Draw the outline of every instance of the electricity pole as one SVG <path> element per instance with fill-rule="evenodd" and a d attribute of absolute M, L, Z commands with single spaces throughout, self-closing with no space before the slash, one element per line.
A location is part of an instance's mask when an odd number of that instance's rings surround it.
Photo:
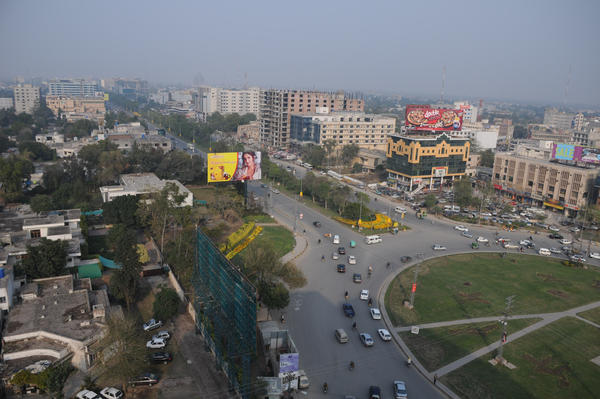
<path fill-rule="evenodd" d="M 499 361 L 503 361 L 503 347 L 507 340 L 507 319 L 509 314 L 511 310 L 513 300 L 515 299 L 516 295 L 513 295 L 505 298 L 506 304 L 505 310 L 503 318 L 500 322 L 503 326 L 503 330 L 500 347 L 499 348 L 497 357 Z"/>

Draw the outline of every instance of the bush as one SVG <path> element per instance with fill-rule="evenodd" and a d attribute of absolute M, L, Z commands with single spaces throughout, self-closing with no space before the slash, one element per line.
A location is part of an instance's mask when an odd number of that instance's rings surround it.
<path fill-rule="evenodd" d="M 153 312 L 156 319 L 165 321 L 173 316 L 177 313 L 180 302 L 179 296 L 177 294 L 174 289 L 168 288 L 163 288 L 156 296 L 153 305 Z"/>

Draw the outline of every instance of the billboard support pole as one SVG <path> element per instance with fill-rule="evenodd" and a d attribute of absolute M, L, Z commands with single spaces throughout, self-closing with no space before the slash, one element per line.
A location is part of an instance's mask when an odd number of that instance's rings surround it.
<path fill-rule="evenodd" d="M 244 204 L 247 210 L 248 206 L 248 181 L 246 180 L 244 180 Z"/>

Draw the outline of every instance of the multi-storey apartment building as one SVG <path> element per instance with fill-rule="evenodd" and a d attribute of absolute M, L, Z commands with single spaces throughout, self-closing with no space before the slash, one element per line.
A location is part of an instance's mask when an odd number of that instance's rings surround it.
<path fill-rule="evenodd" d="M 7 98 L 0 98 L 0 109 L 8 109 L 13 108 L 13 99 L 9 97 L 5 97 Z"/>
<path fill-rule="evenodd" d="M 99 90 L 97 81 L 89 81 L 82 79 L 58 79 L 56 80 L 51 80 L 48 84 L 49 91 L 47 95 L 52 96 L 82 97 L 92 96 L 95 96 Z"/>
<path fill-rule="evenodd" d="M 525 202 L 533 203 L 539 206 L 551 207 L 572 215 L 587 204 L 590 199 L 594 180 L 598 176 L 600 169 L 553 162 L 543 159 L 528 158 L 511 153 L 497 153 L 495 157 L 492 180 L 495 189 Z"/>
<path fill-rule="evenodd" d="M 259 99 L 260 95 L 260 89 L 256 87 L 245 89 L 228 89 L 212 87 L 200 87 L 194 101 L 196 110 L 207 115 L 217 112 L 221 114 L 228 114 L 237 113 L 241 115 L 250 113 L 258 115 L 260 103 Z"/>
<path fill-rule="evenodd" d="M 40 102 L 40 88 L 27 84 L 14 87 L 14 101 L 15 111 L 17 114 L 22 113 L 32 113 L 35 108 L 39 106 Z"/>
<path fill-rule="evenodd" d="M 57 117 L 60 113 L 70 121 L 81 119 L 94 119 L 100 122 L 104 120 L 104 116 L 106 112 L 104 97 L 74 97 L 52 96 L 46 96 L 46 102 L 47 106 Z"/>
<path fill-rule="evenodd" d="M 290 143 L 290 127 L 292 114 L 314 114 L 317 110 L 326 109 L 330 111 L 345 111 L 364 112 L 364 100 L 357 98 L 351 98 L 342 93 L 331 93 L 307 91 L 289 90 L 270 89 L 261 91 L 260 98 L 260 126 L 261 144 L 273 148 L 287 148 Z"/>
<path fill-rule="evenodd" d="M 395 118 L 357 112 L 329 112 L 314 114 L 293 114 L 291 118 L 290 137 L 293 142 L 301 144 L 311 142 L 321 145 L 326 141 L 333 140 L 339 150 L 343 145 L 356 144 L 361 148 L 375 150 L 385 150 L 387 143 L 387 137 L 395 133 Z"/>
<path fill-rule="evenodd" d="M 544 120 L 543 124 L 547 126 L 552 127 L 559 129 L 571 129 L 575 126 L 573 125 L 576 115 L 572 113 L 561 112 L 554 108 L 550 108 L 545 110 L 544 116 Z"/>

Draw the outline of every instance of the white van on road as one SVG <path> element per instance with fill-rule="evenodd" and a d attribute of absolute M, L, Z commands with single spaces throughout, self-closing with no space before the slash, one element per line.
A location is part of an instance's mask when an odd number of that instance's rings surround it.
<path fill-rule="evenodd" d="M 365 239 L 365 243 L 368 244 L 381 243 L 382 241 L 382 237 L 379 235 L 372 235 L 370 236 L 366 236 Z"/>
<path fill-rule="evenodd" d="M 338 235 L 334 235 L 333 238 L 333 244 L 340 244 L 340 236 Z"/>

